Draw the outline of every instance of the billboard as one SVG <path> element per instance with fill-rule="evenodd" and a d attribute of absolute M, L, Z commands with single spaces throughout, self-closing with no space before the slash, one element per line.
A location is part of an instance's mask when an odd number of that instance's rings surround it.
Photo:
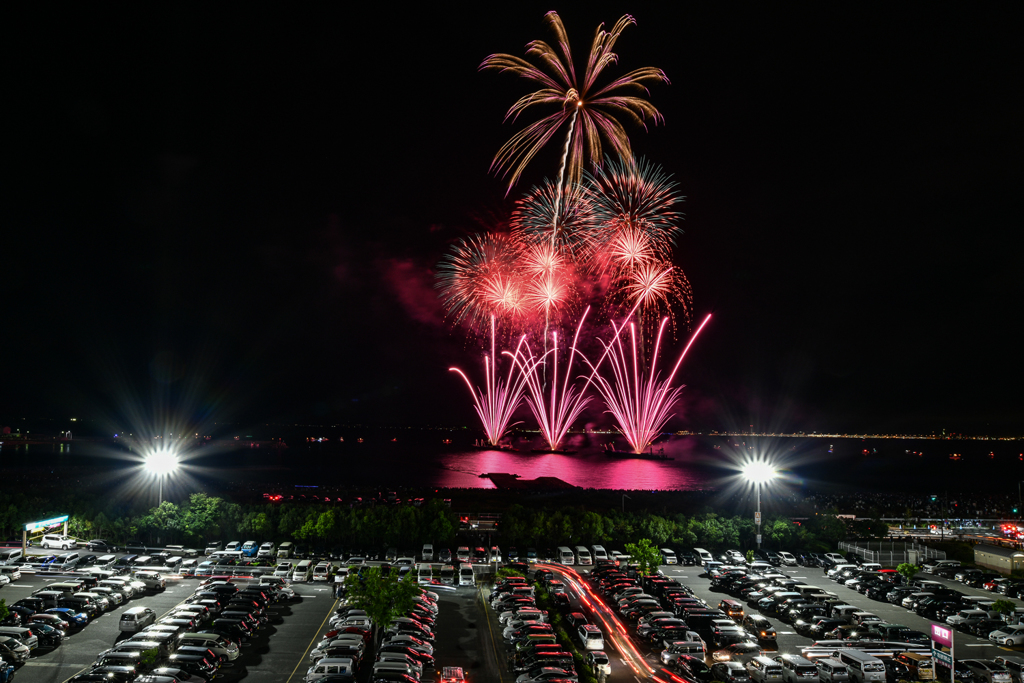
<path fill-rule="evenodd" d="M 25 523 L 25 531 L 30 532 L 47 529 L 47 528 L 62 524 L 68 521 L 69 517 L 67 514 L 63 516 L 47 520 Z"/>

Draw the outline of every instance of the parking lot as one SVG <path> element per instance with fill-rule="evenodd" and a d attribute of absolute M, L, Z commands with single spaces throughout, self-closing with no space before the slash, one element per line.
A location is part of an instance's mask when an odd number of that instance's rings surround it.
<path fill-rule="evenodd" d="M 230 683 L 241 679 L 279 683 L 291 680 L 302 681 L 308 665 L 306 655 L 312 643 L 319 635 L 336 602 L 329 587 L 299 584 L 295 586 L 298 599 L 269 606 L 270 624 L 262 630 L 252 642 L 243 644 L 243 655 L 234 662 L 226 662 L 218 679 Z M 166 590 L 130 600 L 117 608 L 100 616 L 78 632 L 66 638 L 60 646 L 49 651 L 41 648 L 33 652 L 33 656 L 17 673 L 17 680 L 22 682 L 59 683 L 90 667 L 98 654 L 126 637 L 118 627 L 121 612 L 130 607 L 147 606 L 162 616 L 192 593 L 197 582 L 194 578 L 169 581 Z M 40 575 L 24 574 L 23 578 L 2 588 L 0 595 L 10 604 L 60 579 L 59 575 Z"/>

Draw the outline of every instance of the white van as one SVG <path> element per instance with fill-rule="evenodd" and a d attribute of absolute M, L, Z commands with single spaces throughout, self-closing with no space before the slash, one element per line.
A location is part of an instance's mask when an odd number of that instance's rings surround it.
<path fill-rule="evenodd" d="M 225 547 L 225 551 L 238 551 L 241 549 L 242 541 L 230 541 Z"/>
<path fill-rule="evenodd" d="M 575 546 L 576 561 L 579 566 L 589 566 L 593 564 L 593 561 L 589 549 L 584 546 Z"/>
<path fill-rule="evenodd" d="M 132 607 L 124 611 L 121 616 L 119 623 L 119 630 L 122 632 L 136 632 L 147 626 L 155 623 L 156 614 L 151 608 L 141 607 Z"/>
<path fill-rule="evenodd" d="M 714 561 L 714 557 L 710 552 L 705 549 L 701 548 L 694 548 L 694 551 L 697 555 L 701 566 Z"/>
<path fill-rule="evenodd" d="M 326 561 L 322 561 L 313 568 L 312 575 L 312 579 L 314 582 L 319 581 L 328 581 L 331 577 L 332 570 L 333 568 L 331 563 Z"/>
<path fill-rule="evenodd" d="M 282 562 L 278 563 L 273 574 L 274 577 L 283 578 L 287 578 L 293 573 L 293 566 L 291 562 Z"/>
<path fill-rule="evenodd" d="M 558 560 L 562 565 L 574 565 L 575 559 L 573 552 L 568 546 L 561 546 L 557 548 Z"/>
<path fill-rule="evenodd" d="M 420 563 L 417 568 L 417 582 L 420 584 L 429 584 L 433 578 L 432 565 L 425 563 Z"/>
<path fill-rule="evenodd" d="M 308 582 L 309 580 L 312 569 L 312 561 L 308 560 L 301 560 L 295 567 L 293 571 L 292 578 L 292 582 Z"/>
<path fill-rule="evenodd" d="M 439 577 L 442 582 L 447 585 L 458 585 L 458 581 L 455 575 L 454 567 L 450 565 L 444 565 L 440 568 Z"/>
<path fill-rule="evenodd" d="M 0 566 L 0 575 L 6 576 L 11 583 L 21 578 L 21 572 L 19 567 L 15 565 L 10 566 Z"/>
<path fill-rule="evenodd" d="M 18 562 L 23 556 L 23 551 L 19 548 L 12 548 L 8 549 L 4 549 L 0 550 L 0 566 L 5 565 L 12 565 Z"/>
<path fill-rule="evenodd" d="M 267 558 L 275 556 L 275 547 L 276 549 L 275 542 L 269 541 L 262 544 L 259 548 L 257 554 L 257 558 Z"/>
<path fill-rule="evenodd" d="M 604 645 L 603 634 L 598 626 L 591 624 L 581 624 L 578 630 L 578 637 L 585 650 L 604 650 Z"/>
<path fill-rule="evenodd" d="M 277 557 L 283 559 L 290 558 L 293 550 L 294 544 L 290 541 L 286 541 L 278 546 L 277 551 Z"/>
<path fill-rule="evenodd" d="M 594 562 L 601 561 L 607 561 L 609 558 L 607 553 L 603 546 L 599 545 L 591 545 L 591 552 Z"/>
<path fill-rule="evenodd" d="M 427 543 L 422 546 L 421 553 L 421 558 L 423 562 L 432 562 L 433 560 L 434 552 L 432 544 Z"/>
<path fill-rule="evenodd" d="M 850 678 L 858 683 L 884 683 L 886 679 L 886 672 L 883 662 L 878 658 L 853 649 L 840 649 L 838 660 L 847 666 Z"/>
<path fill-rule="evenodd" d="M 458 585 L 463 586 L 475 586 L 475 574 L 472 565 L 467 563 L 461 563 L 459 570 L 459 581 Z"/>
<path fill-rule="evenodd" d="M 673 549 L 667 548 L 661 548 L 660 553 L 662 557 L 662 563 L 665 565 L 674 565 L 678 564 L 678 559 Z"/>

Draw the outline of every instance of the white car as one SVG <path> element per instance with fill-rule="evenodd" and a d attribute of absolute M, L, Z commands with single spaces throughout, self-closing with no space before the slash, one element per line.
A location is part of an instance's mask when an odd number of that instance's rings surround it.
<path fill-rule="evenodd" d="M 355 672 L 353 659 L 349 658 L 323 658 L 315 665 L 310 667 L 305 678 L 306 683 L 311 683 L 327 676 L 338 675 L 344 675 L 353 676 Z"/>
<path fill-rule="evenodd" d="M 277 565 L 273 574 L 274 577 L 287 578 L 292 572 L 292 562 L 282 562 Z"/>
<path fill-rule="evenodd" d="M 0 586 L 5 585 L 11 582 L 11 578 L 8 575 L 4 574 L 0 574 Z"/>
<path fill-rule="evenodd" d="M 1024 644 L 1024 625 L 1008 625 L 990 633 L 988 637 L 989 640 L 1003 646 L 1012 646 Z"/>
<path fill-rule="evenodd" d="M 77 548 L 77 541 L 67 536 L 58 534 L 45 534 L 40 542 L 40 546 L 47 549 L 54 548 L 59 548 L 63 550 Z"/>

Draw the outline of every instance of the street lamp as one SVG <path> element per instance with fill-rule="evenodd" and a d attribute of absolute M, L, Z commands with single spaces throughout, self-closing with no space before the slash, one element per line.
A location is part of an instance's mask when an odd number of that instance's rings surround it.
<path fill-rule="evenodd" d="M 743 466 L 741 471 L 744 479 L 755 486 L 757 499 L 757 510 L 755 516 L 755 521 L 757 528 L 757 533 L 756 539 L 758 551 L 761 547 L 761 486 L 773 480 L 777 475 L 777 470 L 765 461 L 753 461 Z"/>
<path fill-rule="evenodd" d="M 162 504 L 162 491 L 164 478 L 175 473 L 178 469 L 180 465 L 177 454 L 173 451 L 165 449 L 161 449 L 152 452 L 144 458 L 144 469 L 157 477 L 159 484 L 159 499 L 158 506 Z"/>

